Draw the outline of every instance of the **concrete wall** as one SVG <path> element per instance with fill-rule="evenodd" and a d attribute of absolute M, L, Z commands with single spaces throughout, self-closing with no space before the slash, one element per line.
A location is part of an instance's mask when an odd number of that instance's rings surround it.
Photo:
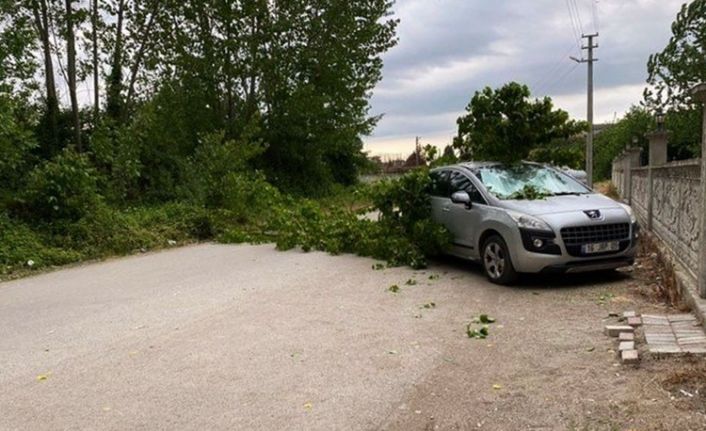
<path fill-rule="evenodd" d="M 620 156 L 614 163 L 613 176 L 612 180 L 622 197 L 631 196 L 630 203 L 643 227 L 651 226 L 651 231 L 670 251 L 680 262 L 695 281 L 698 273 L 700 222 L 699 213 L 701 204 L 700 193 L 701 159 L 695 159 L 668 163 L 650 167 L 633 167 L 629 168 L 630 180 L 626 181 L 627 171 L 624 167 L 624 157 Z M 630 191 L 625 190 L 628 183 L 630 184 Z"/>

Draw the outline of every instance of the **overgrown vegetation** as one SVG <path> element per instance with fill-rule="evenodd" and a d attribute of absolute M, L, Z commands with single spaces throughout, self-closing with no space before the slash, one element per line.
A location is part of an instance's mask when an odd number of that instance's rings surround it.
<path fill-rule="evenodd" d="M 394 180 L 384 180 L 373 185 L 366 193 L 371 205 L 354 211 L 338 207 L 323 208 L 317 202 L 311 201 L 290 202 L 278 208 L 268 225 L 267 231 L 273 232 L 278 248 L 289 249 L 298 246 L 305 250 L 321 250 L 336 254 L 341 253 L 353 253 L 387 261 L 389 265 L 407 265 L 417 268 L 425 267 L 427 257 L 441 253 L 451 240 L 448 231 L 431 220 L 431 209 L 427 191 L 430 179 L 425 169 L 421 169 Z M 378 211 L 378 221 L 371 220 L 364 215 L 371 211 Z"/>
<path fill-rule="evenodd" d="M 379 118 L 368 115 L 370 92 L 381 78 L 382 54 L 397 43 L 391 0 L 361 2 L 302 0 L 276 2 L 112 0 L 90 2 L 20 1 L 0 0 L 0 270 L 3 274 L 199 240 L 244 241 L 274 240 L 283 248 L 298 246 L 335 252 L 355 252 L 379 257 L 394 263 L 422 264 L 429 247 L 419 238 L 425 226 L 387 212 L 381 225 L 359 220 L 355 212 L 367 198 L 352 191 L 365 160 L 361 137 L 370 132 Z M 79 97 L 82 88 L 91 89 L 90 102 Z M 372 238 L 391 237 L 389 247 Z"/>

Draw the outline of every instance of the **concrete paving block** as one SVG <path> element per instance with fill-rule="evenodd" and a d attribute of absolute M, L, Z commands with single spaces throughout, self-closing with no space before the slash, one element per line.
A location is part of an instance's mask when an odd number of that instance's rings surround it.
<path fill-rule="evenodd" d="M 696 317 L 690 314 L 678 314 L 674 315 L 668 315 L 666 316 L 670 322 L 692 322 L 696 321 Z"/>
<path fill-rule="evenodd" d="M 632 317 L 636 317 L 637 315 L 635 311 L 626 311 L 623 313 L 623 317 L 627 319 L 628 318 Z"/>
<path fill-rule="evenodd" d="M 673 345 L 677 345 L 677 341 L 675 339 L 671 340 L 656 340 L 650 339 L 652 340 L 647 340 L 647 344 L 650 346 L 654 346 Z"/>
<path fill-rule="evenodd" d="M 682 345 L 691 345 L 702 344 L 706 344 L 706 337 L 693 337 L 695 338 L 678 339 L 678 344 Z"/>
<path fill-rule="evenodd" d="M 666 354 L 675 354 L 683 352 L 680 347 L 674 344 L 664 345 L 657 345 L 649 344 L 649 353 Z"/>
<path fill-rule="evenodd" d="M 612 337 L 617 337 L 622 332 L 634 332 L 634 328 L 632 326 L 624 325 L 606 325 L 604 331 L 605 335 Z"/>
<path fill-rule="evenodd" d="M 621 352 L 621 361 L 625 364 L 634 364 L 639 362 L 639 358 L 638 351 L 636 350 L 626 350 Z"/>
<path fill-rule="evenodd" d="M 706 345 L 694 345 L 692 346 L 684 346 L 682 347 L 682 351 L 686 353 L 697 354 L 702 355 L 706 354 Z"/>
<path fill-rule="evenodd" d="M 668 326 L 669 322 L 666 318 L 662 319 L 658 318 L 650 317 L 643 315 L 642 317 L 642 321 L 644 325 L 653 325 Z"/>
<path fill-rule="evenodd" d="M 675 328 L 674 333 L 675 333 L 677 337 L 684 338 L 706 337 L 706 335 L 703 331 L 693 330 L 686 330 Z"/>
<path fill-rule="evenodd" d="M 665 335 L 674 336 L 674 334 L 673 330 L 669 327 L 661 327 L 647 326 L 645 327 L 644 328 L 644 334 L 646 335 L 665 336 Z"/>
<path fill-rule="evenodd" d="M 624 341 L 619 343 L 619 347 L 618 350 L 622 352 L 622 351 L 631 350 L 635 350 L 635 345 L 634 341 Z"/>
<path fill-rule="evenodd" d="M 633 317 L 629 317 L 627 320 L 627 324 L 634 327 L 642 325 L 642 319 L 639 317 L 635 317 L 637 316 Z"/>
<path fill-rule="evenodd" d="M 635 338 L 634 333 L 630 332 L 620 332 L 618 337 L 619 341 L 634 341 Z"/>

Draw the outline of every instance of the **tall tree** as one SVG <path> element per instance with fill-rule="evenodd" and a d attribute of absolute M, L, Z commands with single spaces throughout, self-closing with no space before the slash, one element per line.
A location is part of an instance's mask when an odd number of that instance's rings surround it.
<path fill-rule="evenodd" d="M 651 55 L 648 61 L 648 83 L 651 87 L 647 88 L 644 93 L 645 101 L 650 108 L 668 110 L 693 105 L 690 99 L 690 89 L 699 82 L 706 82 L 706 0 L 694 0 L 683 5 L 672 25 L 672 36 L 664 50 L 659 53 Z"/>
<path fill-rule="evenodd" d="M 98 28 L 99 18 L 98 4 L 98 0 L 92 0 L 91 15 L 91 35 L 93 76 L 94 98 L 94 121 L 98 121 L 100 114 L 99 68 Z"/>
<path fill-rule="evenodd" d="M 530 93 L 527 86 L 512 82 L 494 90 L 488 87 L 481 91 L 477 91 L 466 108 L 467 114 L 457 119 L 458 133 L 454 140 L 454 147 L 459 150 L 462 159 L 491 160 L 501 162 L 516 162 L 527 158 L 532 150 L 555 139 L 566 139 L 586 129 L 585 124 L 571 120 L 565 111 L 554 108 L 550 98 L 530 100 Z"/>
<path fill-rule="evenodd" d="M 50 37 L 50 24 L 47 0 L 31 0 L 30 5 L 34 19 L 34 25 L 41 43 L 42 54 L 44 65 L 44 75 L 45 93 L 46 117 L 48 129 L 47 139 L 48 153 L 51 154 L 59 150 L 59 134 L 58 123 L 59 107 L 55 79 L 55 75 Z"/>
<path fill-rule="evenodd" d="M 116 22 L 114 36 L 114 43 L 110 65 L 110 72 L 107 79 L 106 100 L 106 111 L 109 117 L 119 122 L 123 116 L 122 112 L 123 106 L 122 96 L 123 82 L 123 28 L 126 5 L 127 0 L 118 0 L 115 11 L 116 15 Z"/>
<path fill-rule="evenodd" d="M 68 87 L 71 104 L 75 141 L 78 151 L 82 151 L 81 136 L 80 108 L 78 104 L 77 91 L 77 81 L 76 52 L 74 28 L 74 11 L 72 5 L 75 0 L 65 0 L 66 13 L 65 17 L 66 29 L 67 63 L 67 75 Z"/>

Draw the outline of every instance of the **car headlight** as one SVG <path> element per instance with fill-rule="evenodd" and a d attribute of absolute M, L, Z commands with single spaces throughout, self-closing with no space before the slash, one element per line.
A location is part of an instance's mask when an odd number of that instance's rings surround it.
<path fill-rule="evenodd" d="M 619 204 L 627 213 L 630 219 L 631 224 L 635 224 L 637 221 L 636 217 L 633 210 L 632 210 L 630 206 L 625 204 L 619 203 Z"/>
<path fill-rule="evenodd" d="M 509 210 L 506 210 L 507 214 L 517 223 L 518 227 L 522 229 L 526 229 L 544 231 L 553 232 L 552 228 L 548 224 L 542 220 L 536 217 L 521 213 Z"/>

